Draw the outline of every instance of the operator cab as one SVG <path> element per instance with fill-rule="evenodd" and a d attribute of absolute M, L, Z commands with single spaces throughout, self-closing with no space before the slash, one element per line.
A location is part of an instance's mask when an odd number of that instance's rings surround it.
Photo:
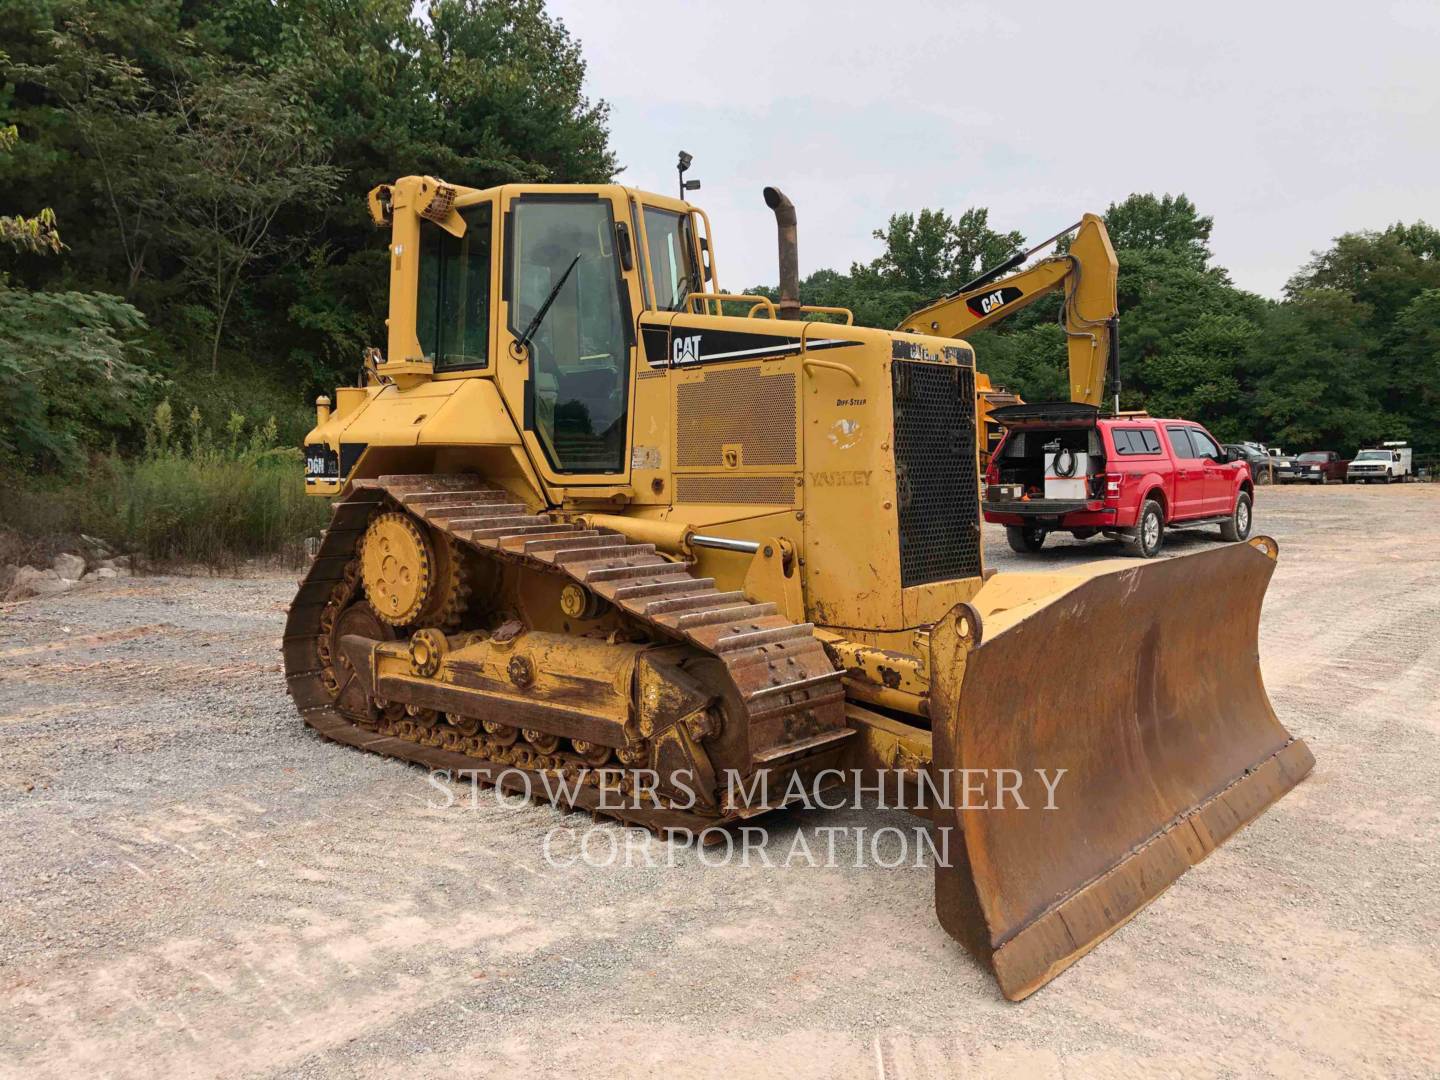
<path fill-rule="evenodd" d="M 629 469 L 629 443 L 638 316 L 643 312 L 680 312 L 713 276 L 708 264 L 710 245 L 696 227 L 697 210 L 678 200 L 611 185 L 515 185 L 483 190 L 446 185 L 425 177 L 410 177 L 371 193 L 371 209 L 377 224 L 394 227 L 388 350 L 376 374 L 393 379 L 413 371 L 417 379 L 492 378 L 519 425 L 534 464 L 555 483 L 625 483 Z"/>

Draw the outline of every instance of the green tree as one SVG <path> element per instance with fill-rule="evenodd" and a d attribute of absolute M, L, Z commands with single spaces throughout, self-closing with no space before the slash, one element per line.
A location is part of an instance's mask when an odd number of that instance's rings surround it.
<path fill-rule="evenodd" d="M 18 251 L 26 251 L 37 254 L 56 253 L 63 249 L 53 210 L 47 207 L 32 216 L 16 215 L 0 215 L 0 242 Z M 0 129 L 0 153 L 9 153 L 18 141 L 18 131 L 13 124 Z"/>
<path fill-rule="evenodd" d="M 1385 438 L 1403 438 L 1410 432 L 1404 417 L 1386 413 L 1376 392 L 1369 356 L 1371 343 L 1364 327 L 1371 314 L 1367 307 L 1338 289 L 1315 289 L 1293 294 L 1288 303 L 1274 306 L 1265 323 L 1259 347 L 1271 365 L 1258 384 L 1258 406 L 1272 442 L 1297 450 L 1333 448 L 1348 452 L 1365 443 Z"/>
<path fill-rule="evenodd" d="M 141 400 L 153 379 L 130 360 L 127 337 L 144 326 L 140 313 L 115 297 L 100 294 L 35 292 L 12 286 L 8 276 L 0 272 L 0 462 L 28 467 L 69 466 L 79 457 L 79 443 L 123 427 L 138 417 Z M 47 209 L 36 218 L 0 217 L 0 238 L 17 250 L 50 255 L 62 250 L 53 212 Z M 14 128 L 0 129 L 0 155 L 9 155 L 18 141 Z"/>
<path fill-rule="evenodd" d="M 875 230 L 872 235 L 886 244 L 882 254 L 866 266 L 853 266 L 851 274 L 859 285 L 902 289 L 921 297 L 920 304 L 957 289 L 989 267 L 1003 261 L 1024 245 L 1024 235 L 1015 231 L 1000 233 L 990 227 L 987 208 L 969 208 L 953 220 L 945 211 L 924 209 L 917 214 L 892 214 L 885 228 Z"/>
<path fill-rule="evenodd" d="M 61 266 L 25 261 L 15 269 L 31 287 L 86 287 L 124 294 L 152 316 L 153 363 L 182 377 L 190 366 L 216 367 L 220 351 L 233 355 L 230 368 L 289 383 L 296 400 L 352 371 L 361 348 L 382 337 L 387 279 L 384 237 L 369 222 L 362 195 L 376 184 L 419 172 L 478 187 L 510 181 L 605 181 L 618 170 L 608 142 L 608 106 L 583 94 L 584 62 L 578 45 L 538 0 L 438 0 L 423 19 L 409 0 L 229 0 L 221 5 L 175 0 L 0 0 L 0 48 L 10 55 L 0 107 L 29 137 L 23 153 L 0 163 L 0 177 L 18 206 L 54 206 L 76 256 Z M 201 245 L 200 203 L 213 212 L 231 153 L 258 130 L 235 97 L 264 93 L 278 102 L 271 127 L 302 125 L 307 132 L 297 166 L 328 164 L 340 172 L 341 199 L 280 198 L 256 251 L 237 274 L 201 272 L 216 253 L 238 255 L 251 245 Z M 238 225 L 212 216 L 208 228 L 229 238 Z M 244 223 L 260 221 L 236 198 L 227 201 Z M 268 186 L 295 190 L 295 169 Z"/>
<path fill-rule="evenodd" d="M 135 308 L 110 295 L 78 292 L 35 292 L 15 287 L 0 278 L 0 460 L 28 468 L 71 469 L 84 463 L 87 448 L 108 442 L 139 420 L 155 379 L 134 360 L 133 338 L 144 329 L 144 319 Z"/>
<path fill-rule="evenodd" d="M 1194 204 L 1185 194 L 1157 196 L 1152 193 L 1134 193 L 1118 204 L 1112 202 L 1103 217 L 1116 252 L 1142 250 L 1171 252 L 1195 268 L 1203 271 L 1212 256 L 1209 244 L 1214 218 L 1200 215 Z"/>
<path fill-rule="evenodd" d="M 1422 453 L 1440 452 L 1440 426 L 1437 422 L 1434 355 L 1436 303 L 1430 296 L 1440 285 L 1440 232 L 1422 221 L 1409 226 L 1399 222 L 1383 230 L 1343 234 L 1326 250 L 1318 251 L 1287 283 L 1285 307 L 1308 326 L 1318 327 L 1311 340 L 1324 349 L 1343 335 L 1346 370 L 1330 373 L 1337 382 L 1336 396 L 1350 405 L 1338 412 L 1351 425 L 1335 436 L 1347 450 L 1382 437 L 1410 437 Z M 1301 414 L 1312 417 L 1334 416 L 1338 408 L 1317 405 Z M 1342 303 L 1349 321 L 1336 318 L 1333 313 Z M 1278 384 L 1271 393 L 1283 393 Z"/>
<path fill-rule="evenodd" d="M 239 288 L 260 261 L 302 249 L 312 235 L 295 227 L 283 233 L 275 228 L 277 215 L 294 206 L 318 228 L 321 208 L 331 200 L 342 173 L 323 160 L 323 150 L 304 111 L 292 102 L 295 89 L 279 78 L 217 72 L 190 90 L 181 90 L 174 106 L 180 122 L 177 157 L 163 195 L 170 212 L 165 223 L 174 237 L 185 274 L 207 299 L 213 325 L 209 360 L 211 373 L 218 371 L 218 357 L 227 317 Z"/>
<path fill-rule="evenodd" d="M 1392 365 L 1396 380 L 1396 390 L 1405 400 L 1413 417 L 1411 430 L 1425 451 L 1431 453 L 1440 451 L 1440 383 L 1440 289 L 1429 289 L 1415 296 L 1397 316 L 1384 344 L 1384 350 Z"/>
<path fill-rule="evenodd" d="M 159 96 L 139 65 L 106 49 L 89 23 L 81 19 L 68 23 L 64 30 L 41 34 L 49 44 L 48 63 L 16 65 L 12 73 L 45 88 L 57 98 L 73 137 L 88 159 L 104 217 L 114 226 L 116 245 L 125 265 L 124 296 L 131 299 L 144 271 L 158 227 L 154 219 L 156 162 L 165 160 L 175 127 L 158 106 Z"/>

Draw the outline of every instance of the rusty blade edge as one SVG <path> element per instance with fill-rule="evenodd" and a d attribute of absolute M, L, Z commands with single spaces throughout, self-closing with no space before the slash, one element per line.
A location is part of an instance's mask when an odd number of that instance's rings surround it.
<path fill-rule="evenodd" d="M 1271 756 L 1150 839 L 1100 877 L 1087 884 L 995 948 L 991 962 L 1003 993 L 1012 1001 L 1022 1000 L 1057 976 L 1136 915 L 1187 871 L 1294 787 L 1313 769 L 1314 757 L 1302 739 L 1292 739 Z"/>

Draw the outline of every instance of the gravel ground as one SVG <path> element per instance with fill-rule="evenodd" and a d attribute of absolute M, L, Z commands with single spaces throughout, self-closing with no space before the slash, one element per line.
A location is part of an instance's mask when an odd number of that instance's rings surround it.
<path fill-rule="evenodd" d="M 1261 628 L 1264 677 L 1280 718 L 1310 743 L 1319 764 L 1310 778 L 1059 980 L 1015 1006 L 935 923 L 929 868 L 854 866 L 854 834 L 837 838 L 838 867 L 707 866 L 697 854 L 603 825 L 595 837 L 635 841 L 632 867 L 549 866 L 541 847 L 549 830 L 587 828 L 589 820 L 544 806 L 448 805 L 422 770 L 326 743 L 303 729 L 283 692 L 277 644 L 294 574 L 257 571 L 243 578 L 151 577 L 86 586 L 60 597 L 0 606 L 0 1073 L 17 1076 L 405 1075 L 774 1076 L 1440 1075 L 1440 877 L 1437 873 L 1437 745 L 1440 741 L 1440 486 L 1261 490 L 1255 521 L 1283 547 Z M 913 827 L 898 811 L 789 814 L 769 821 L 771 848 L 783 854 L 800 834 L 823 852 L 822 826 Z M 991 565 L 1017 570 L 1122 553 L 1114 544 L 1057 542 L 1040 557 L 1016 558 L 990 528 Z M 1173 538 L 1172 553 L 1219 542 L 1197 533 Z M 893 862 L 894 833 L 879 852 Z"/>

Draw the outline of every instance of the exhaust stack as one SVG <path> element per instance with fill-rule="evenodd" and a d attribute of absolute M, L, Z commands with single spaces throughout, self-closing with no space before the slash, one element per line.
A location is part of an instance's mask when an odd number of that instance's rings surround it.
<path fill-rule="evenodd" d="M 779 317 L 785 319 L 799 319 L 801 315 L 799 293 L 797 222 L 794 204 L 777 188 L 768 185 L 763 191 L 764 200 L 775 215 L 777 227 L 779 266 L 779 300 L 777 305 Z"/>

